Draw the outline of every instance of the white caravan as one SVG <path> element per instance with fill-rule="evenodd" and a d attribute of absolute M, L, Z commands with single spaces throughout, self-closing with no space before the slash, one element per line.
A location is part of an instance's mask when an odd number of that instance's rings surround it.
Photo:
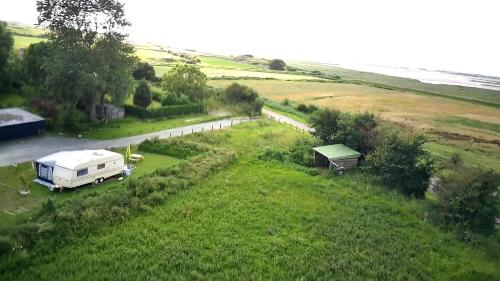
<path fill-rule="evenodd" d="M 52 190 L 54 188 L 72 188 L 91 183 L 97 184 L 103 182 L 105 179 L 122 173 L 124 165 L 124 158 L 121 154 L 101 149 L 102 150 L 92 150 L 64 151 L 48 155 L 40 159 L 36 160 L 34 167 L 36 169 L 37 179 L 34 181 L 48 187 Z"/>

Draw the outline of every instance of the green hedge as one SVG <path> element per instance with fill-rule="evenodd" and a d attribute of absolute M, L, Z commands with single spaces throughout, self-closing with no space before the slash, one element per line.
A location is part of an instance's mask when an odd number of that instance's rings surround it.
<path fill-rule="evenodd" d="M 125 105 L 124 107 L 126 116 L 133 116 L 144 119 L 147 118 L 159 118 L 170 117 L 178 115 L 197 113 L 203 112 L 203 106 L 199 104 L 188 104 L 184 105 L 180 105 L 164 106 L 159 108 L 149 109 L 142 108 L 134 105 Z"/>

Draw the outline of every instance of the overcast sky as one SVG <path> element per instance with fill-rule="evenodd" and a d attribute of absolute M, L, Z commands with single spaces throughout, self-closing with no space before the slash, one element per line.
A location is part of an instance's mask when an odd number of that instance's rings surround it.
<path fill-rule="evenodd" d="M 127 16 L 132 25 L 128 31 L 134 41 L 154 42 L 176 47 L 187 48 L 223 54 L 239 54 L 248 53 L 261 56 L 309 60 L 334 63 L 347 63 L 376 64 L 394 66 L 421 67 L 500 76 L 500 0 L 376 0 L 347 0 L 343 1 L 329 0 L 300 0 L 294 1 L 250 0 L 124 0 Z M 36 23 L 36 0 L 0 0 L 0 20 Z"/>

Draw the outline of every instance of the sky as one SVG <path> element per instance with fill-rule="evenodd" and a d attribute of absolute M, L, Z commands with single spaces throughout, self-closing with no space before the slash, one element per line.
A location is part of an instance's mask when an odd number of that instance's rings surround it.
<path fill-rule="evenodd" d="M 177 48 L 186 48 L 227 55 L 251 54 L 268 58 L 279 58 L 345 64 L 367 64 L 435 69 L 500 76 L 500 1 L 496 0 L 343 0 L 209 0 L 121 0 L 125 3 L 126 15 L 132 25 L 127 31 L 133 41 L 158 43 Z M 0 0 L 0 19 L 25 23 L 36 23 L 36 0 Z"/>

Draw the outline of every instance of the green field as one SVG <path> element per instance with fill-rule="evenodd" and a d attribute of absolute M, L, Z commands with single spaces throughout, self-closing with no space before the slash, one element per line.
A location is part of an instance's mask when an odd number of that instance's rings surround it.
<path fill-rule="evenodd" d="M 474 246 L 459 241 L 453 234 L 444 232 L 433 226 L 427 219 L 426 207 L 433 202 L 407 199 L 396 193 L 367 183 L 355 176 L 335 177 L 313 176 L 288 164 L 257 160 L 256 156 L 263 147 L 271 146 L 286 148 L 302 135 L 270 121 L 260 121 L 234 127 L 228 131 L 202 135 L 190 135 L 187 139 L 208 142 L 214 145 L 234 149 L 238 155 L 238 161 L 225 170 L 210 176 L 192 188 L 171 197 L 164 204 L 119 225 L 105 227 L 101 231 L 79 238 L 70 244 L 30 259 L 19 269 L 5 274 L 1 279 L 31 280 L 35 275 L 37 280 L 296 280 L 496 280 L 500 278 L 498 240 L 490 239 L 479 240 Z"/>
<path fill-rule="evenodd" d="M 38 207 L 46 200 L 50 198 L 55 201 L 62 200 L 76 200 L 82 196 L 92 192 L 105 192 L 108 190 L 122 185 L 116 178 L 106 180 L 103 184 L 96 186 L 89 185 L 72 191 L 62 192 L 52 192 L 48 191 L 47 187 L 31 182 L 36 176 L 31 163 L 23 163 L 21 164 L 12 166 L 0 167 L 0 225 L 11 224 L 17 220 L 30 213 L 32 209 Z M 149 153 L 139 152 L 145 157 L 143 161 L 137 164 L 137 168 L 133 171 L 132 178 L 136 178 L 150 172 L 160 166 L 164 167 L 173 165 L 181 161 L 177 158 Z M 28 190 L 32 193 L 27 196 L 20 196 L 19 190 Z M 124 149 L 118 151 L 124 154 Z"/>
<path fill-rule="evenodd" d="M 87 131 L 76 133 L 82 135 L 83 138 L 96 139 L 111 139 L 131 136 L 149 133 L 192 124 L 217 120 L 224 118 L 226 116 L 221 116 L 202 114 L 188 114 L 190 115 L 178 116 L 171 119 L 159 120 L 142 120 L 134 118 L 127 118 L 110 122 L 106 124 L 104 123 L 94 125 Z"/>
<path fill-rule="evenodd" d="M 460 125 L 468 127 L 481 129 L 498 133 L 500 133 L 500 124 L 491 123 L 473 119 L 455 116 L 446 116 L 448 117 L 443 117 L 438 119 L 437 121 L 440 122 L 452 125 Z"/>

